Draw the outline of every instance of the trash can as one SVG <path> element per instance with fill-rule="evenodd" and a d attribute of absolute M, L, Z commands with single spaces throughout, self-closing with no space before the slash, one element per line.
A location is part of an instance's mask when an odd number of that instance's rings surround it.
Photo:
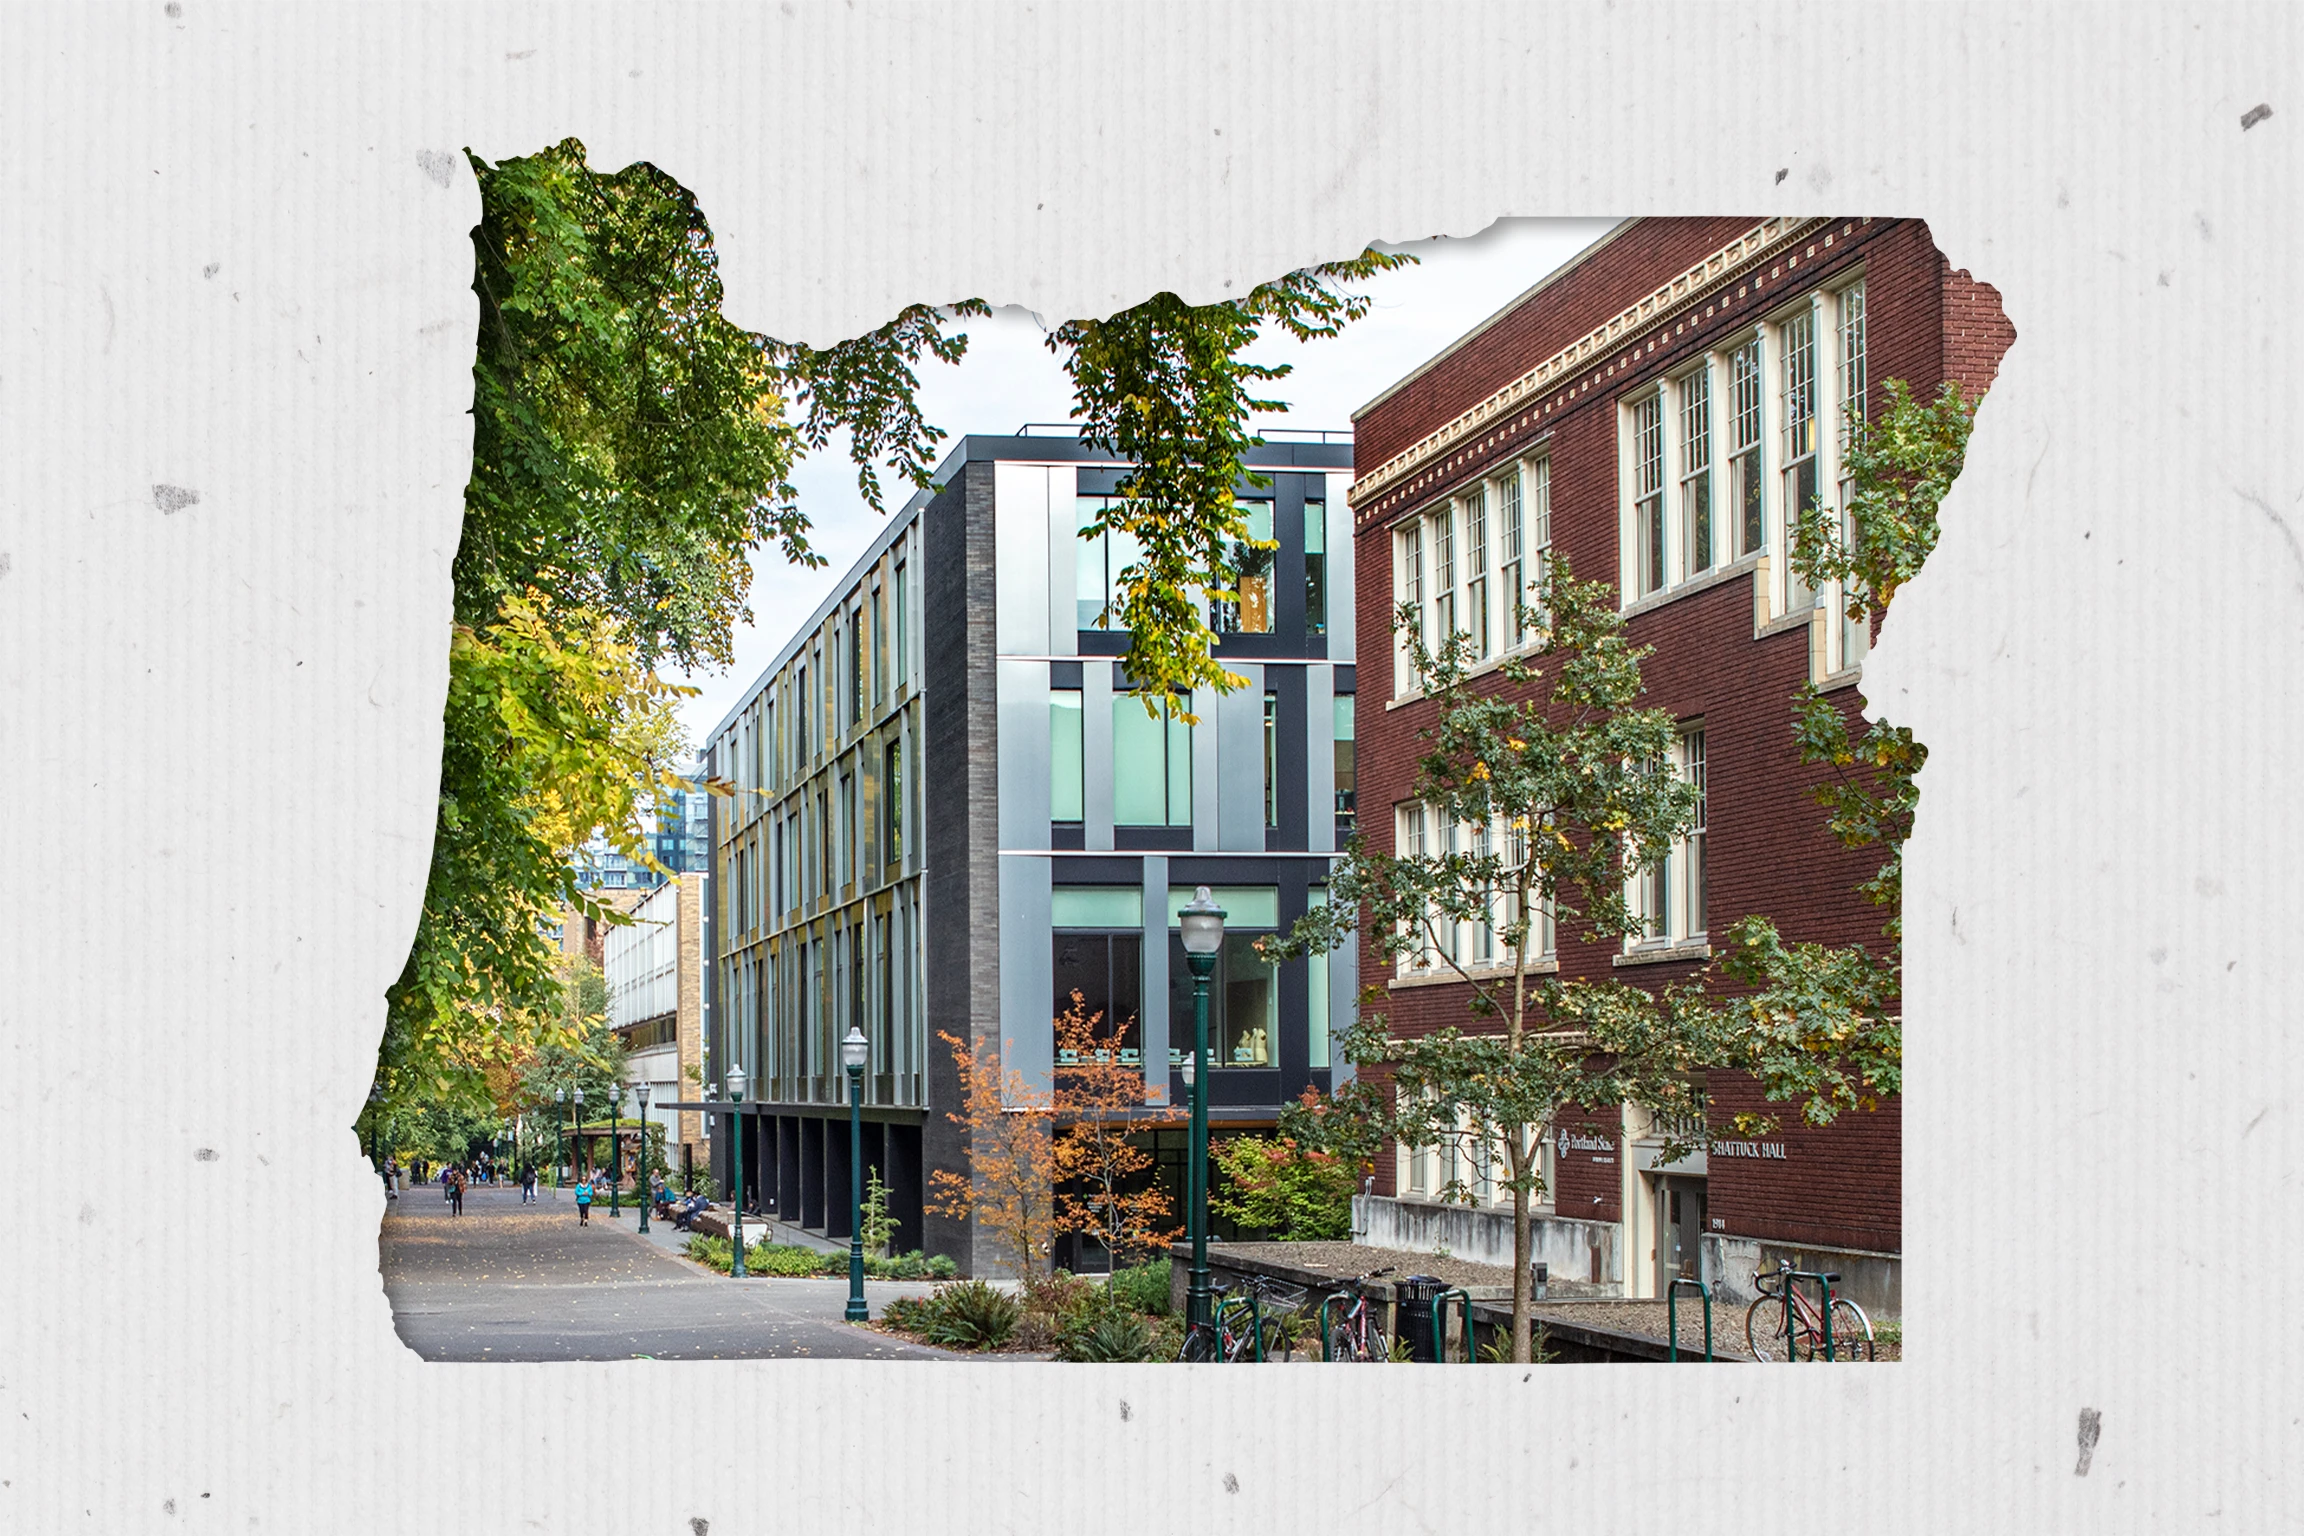
<path fill-rule="evenodd" d="M 1439 1363 L 1439 1354 L 1433 1330 L 1432 1302 L 1449 1286 L 1446 1281 L 1427 1275 L 1414 1275 L 1394 1282 L 1398 1330 L 1409 1343 L 1411 1361 L 1423 1363 Z"/>

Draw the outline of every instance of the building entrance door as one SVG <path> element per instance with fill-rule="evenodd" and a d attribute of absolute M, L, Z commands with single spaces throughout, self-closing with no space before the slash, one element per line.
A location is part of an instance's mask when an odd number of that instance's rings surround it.
<path fill-rule="evenodd" d="M 1707 1205 L 1706 1179 L 1675 1175 L 1660 1178 L 1658 1191 L 1657 1294 L 1662 1295 L 1671 1280 L 1678 1278 L 1701 1279 L 1701 1237 L 1706 1229 Z"/>

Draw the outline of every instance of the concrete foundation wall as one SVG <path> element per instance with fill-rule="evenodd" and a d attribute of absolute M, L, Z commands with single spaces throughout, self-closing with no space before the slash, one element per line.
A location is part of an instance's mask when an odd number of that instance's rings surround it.
<path fill-rule="evenodd" d="M 1353 1200 L 1354 1225 L 1360 1241 L 1372 1246 L 1424 1254 L 1444 1250 L 1451 1256 L 1474 1262 L 1510 1266 L 1513 1261 L 1513 1219 L 1510 1211 L 1381 1196 L 1356 1196 Z M 1531 1261 L 1547 1264 L 1549 1279 L 1567 1284 L 1621 1287 L 1623 1278 L 1619 1227 L 1615 1225 L 1545 1214 L 1531 1217 Z"/>
<path fill-rule="evenodd" d="M 1756 1296 L 1755 1275 L 1773 1270 L 1786 1259 L 1798 1270 L 1839 1274 L 1834 1294 L 1850 1298 L 1874 1318 L 1901 1318 L 1900 1255 L 1809 1246 L 1708 1234 L 1701 1241 L 1701 1262 L 1705 1278 L 1714 1286 L 1716 1305 L 1746 1307 Z"/>

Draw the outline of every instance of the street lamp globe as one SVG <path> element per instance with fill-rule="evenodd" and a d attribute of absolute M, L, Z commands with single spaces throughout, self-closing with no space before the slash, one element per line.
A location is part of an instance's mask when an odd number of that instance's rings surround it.
<path fill-rule="evenodd" d="M 652 1090 L 652 1085 L 645 1081 L 635 1086 L 635 1095 L 641 1111 L 645 1113 L 651 1098 Z"/>
<path fill-rule="evenodd" d="M 555 1088 L 553 1097 L 556 1105 L 563 1104 L 567 1101 L 564 1089 Z"/>
<path fill-rule="evenodd" d="M 1183 1053 L 1181 1064 L 1179 1070 L 1185 1087 L 1189 1090 L 1195 1086 L 1197 1075 L 1196 1053 L 1189 1051 Z"/>
<path fill-rule="evenodd" d="M 859 1028 L 853 1024 L 841 1044 L 840 1051 L 843 1067 L 851 1077 L 860 1077 L 866 1065 L 868 1057 L 868 1042 Z"/>
<path fill-rule="evenodd" d="M 731 1100 L 742 1101 L 745 1095 L 746 1076 L 740 1064 L 731 1067 L 727 1075 L 728 1096 Z"/>
<path fill-rule="evenodd" d="M 1196 888 L 1193 901 L 1180 909 L 1181 943 L 1186 952 L 1195 955 L 1214 955 L 1222 945 L 1225 911 L 1213 901 L 1209 887 L 1203 885 Z"/>
<path fill-rule="evenodd" d="M 584 1090 L 578 1084 L 572 1091 L 572 1103 L 580 1110 L 585 1101 Z"/>

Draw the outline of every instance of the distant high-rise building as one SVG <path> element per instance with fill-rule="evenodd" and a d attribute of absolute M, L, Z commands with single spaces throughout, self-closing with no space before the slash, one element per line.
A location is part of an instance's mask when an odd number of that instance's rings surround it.
<path fill-rule="evenodd" d="M 639 815 L 647 850 L 664 869 L 655 869 L 614 849 L 605 834 L 597 832 L 577 850 L 574 863 L 580 889 L 650 890 L 666 884 L 667 875 L 704 871 L 709 857 L 708 795 L 701 786 L 701 768 L 673 789 L 659 794 L 651 804 L 644 804 Z"/>

